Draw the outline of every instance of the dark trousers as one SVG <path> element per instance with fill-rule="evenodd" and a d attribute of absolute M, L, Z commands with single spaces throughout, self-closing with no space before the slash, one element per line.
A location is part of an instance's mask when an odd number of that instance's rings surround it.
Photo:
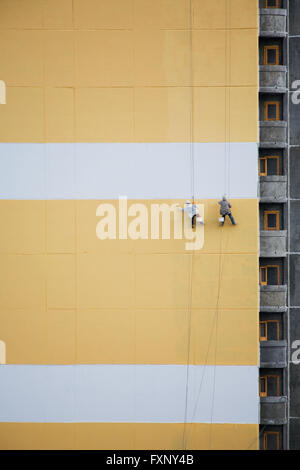
<path fill-rule="evenodd" d="M 192 228 L 194 229 L 196 225 L 196 217 L 198 216 L 194 215 L 193 214 L 192 221 Z"/>
<path fill-rule="evenodd" d="M 224 219 L 223 223 L 222 221 L 222 226 L 223 226 L 225 222 L 225 218 L 227 214 L 228 215 L 230 219 L 232 224 L 235 225 L 236 225 L 236 223 L 231 213 L 226 214 L 222 215 L 222 216 Z"/>

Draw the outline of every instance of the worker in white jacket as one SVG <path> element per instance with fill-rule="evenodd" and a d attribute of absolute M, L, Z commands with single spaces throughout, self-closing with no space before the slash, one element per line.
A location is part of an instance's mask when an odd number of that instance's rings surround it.
<path fill-rule="evenodd" d="M 192 204 L 191 201 L 187 200 L 185 203 L 185 204 L 184 208 L 179 207 L 182 211 L 186 212 L 189 217 L 190 217 L 192 225 L 192 228 L 194 228 L 196 224 L 196 222 L 203 223 L 202 219 L 199 215 L 198 209 L 196 204 Z"/>

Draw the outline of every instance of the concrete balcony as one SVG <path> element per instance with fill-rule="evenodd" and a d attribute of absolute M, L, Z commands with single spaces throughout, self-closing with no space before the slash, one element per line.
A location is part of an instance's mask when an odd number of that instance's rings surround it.
<path fill-rule="evenodd" d="M 286 147 L 287 127 L 287 121 L 260 121 L 259 126 L 260 124 L 260 146 L 272 148 L 277 147 Z"/>
<path fill-rule="evenodd" d="M 287 343 L 285 339 L 281 341 L 260 341 L 260 367 L 265 368 L 283 368 L 287 366 Z"/>
<path fill-rule="evenodd" d="M 264 202 L 268 203 L 269 202 L 273 203 L 275 202 L 282 203 L 286 202 L 287 184 L 287 176 L 260 176 L 260 202 Z"/>
<path fill-rule="evenodd" d="M 260 285 L 260 312 L 285 312 L 287 308 L 286 305 L 286 301 L 287 285 Z"/>
<path fill-rule="evenodd" d="M 287 90 L 287 67 L 282 65 L 274 66 L 262 65 L 259 66 L 259 70 L 260 92 L 268 93 L 285 93 Z"/>
<path fill-rule="evenodd" d="M 286 230 L 278 231 L 268 231 L 260 231 L 260 257 L 286 257 L 286 240 L 287 234 Z"/>
<path fill-rule="evenodd" d="M 265 425 L 282 425 L 287 423 L 287 397 L 283 396 L 277 397 L 260 397 L 260 424 Z"/>
<path fill-rule="evenodd" d="M 259 9 L 260 16 L 259 35 L 263 37 L 285 37 L 287 32 L 287 11 L 284 9 L 275 9 Z"/>

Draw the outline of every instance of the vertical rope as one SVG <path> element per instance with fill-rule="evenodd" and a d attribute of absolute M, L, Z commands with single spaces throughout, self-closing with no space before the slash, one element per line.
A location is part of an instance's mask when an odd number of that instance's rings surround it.
<path fill-rule="evenodd" d="M 190 45 L 189 43 L 190 53 L 190 157 L 191 179 L 191 192 L 192 202 L 194 203 L 195 192 L 194 189 L 194 130 L 194 104 L 193 69 L 193 33 L 192 31 L 193 23 L 192 0 L 190 0 L 189 23 L 189 37 Z"/>
<path fill-rule="evenodd" d="M 193 23 L 192 0 L 189 1 L 189 33 L 190 65 L 190 144 L 189 146 L 190 150 L 191 188 L 192 203 L 194 204 L 195 197 L 194 190 L 194 146 L 193 139 L 194 141 L 193 120 L 193 101 L 194 97 L 193 88 L 193 34 L 192 29 Z M 193 287 L 194 254 L 194 249 L 190 258 L 189 292 L 188 315 L 187 348 L 186 375 L 185 405 L 184 416 L 183 442 L 182 446 L 185 450 L 187 446 L 186 437 L 187 418 L 188 408 L 189 385 L 190 359 L 191 326 L 192 307 Z"/>
<path fill-rule="evenodd" d="M 230 1 L 226 0 L 225 7 L 225 192 L 230 197 L 230 121 L 230 97 L 231 75 L 231 40 L 230 17 Z M 216 308 L 216 327 L 215 346 L 213 366 L 213 386 L 211 407 L 210 416 L 209 447 L 211 449 L 212 437 L 212 426 L 215 398 L 216 374 L 217 353 L 218 343 L 219 310 L 219 305 L 223 264 L 222 253 L 223 249 L 222 245 L 223 231 L 224 226 L 222 228 L 219 252 L 219 267 L 218 290 Z"/>
<path fill-rule="evenodd" d="M 200 399 L 202 388 L 204 381 L 204 377 L 206 372 L 206 368 L 208 364 L 209 353 L 213 339 L 213 335 L 215 328 L 217 331 L 218 313 L 219 303 L 220 291 L 222 279 L 222 268 L 221 259 L 223 248 L 222 249 L 223 243 L 223 226 L 221 232 L 220 244 L 219 255 L 219 266 L 218 283 L 218 287 L 217 300 L 214 315 L 212 320 L 212 324 L 209 336 L 207 349 L 206 351 L 205 358 L 203 366 L 203 370 L 197 395 L 195 400 L 194 409 L 191 418 L 191 422 L 193 422 L 197 411 L 198 405 Z M 224 250 L 226 253 L 229 238 L 227 237 L 225 244 Z"/>
<path fill-rule="evenodd" d="M 219 253 L 219 261 L 218 284 L 218 289 L 216 305 L 215 316 L 215 347 L 213 365 L 213 387 L 211 407 L 210 416 L 209 440 L 209 448 L 211 448 L 212 438 L 212 424 L 214 409 L 215 393 L 216 371 L 217 354 L 218 336 L 219 312 L 219 304 L 221 288 L 222 273 L 223 269 L 222 258 L 222 247 L 223 233 L 224 227 L 222 227 L 221 230 L 220 242 Z"/>
<path fill-rule="evenodd" d="M 225 14 L 225 194 L 230 198 L 230 159 L 231 147 L 230 143 L 231 135 L 231 124 L 230 120 L 231 116 L 231 107 L 230 103 L 231 95 L 231 41 L 230 16 L 230 2 L 226 0 L 225 9 L 226 7 Z"/>
<path fill-rule="evenodd" d="M 226 194 L 230 197 L 230 155 L 231 151 L 230 144 L 230 131 L 231 127 L 230 118 L 231 114 L 230 99 L 231 71 L 231 45 L 230 14 L 230 2 L 226 0 L 225 23 L 225 186 L 224 184 Z M 223 231 L 222 227 L 220 242 L 219 257 L 218 290 L 215 314 L 213 323 L 207 352 L 197 400 L 196 400 L 192 417 L 192 422 L 196 412 L 198 399 L 199 399 L 201 390 L 210 347 L 210 342 L 213 336 L 213 330 L 216 330 L 214 359 L 213 364 L 213 388 L 211 409 L 210 416 L 209 447 L 211 447 L 212 425 L 215 395 L 216 373 L 217 352 L 219 313 L 219 304 L 223 266 L 222 259 L 222 253 L 223 247 L 222 245 Z M 191 189 L 193 204 L 195 195 L 194 184 L 194 119 L 193 121 L 194 109 L 193 70 L 193 60 L 192 9 L 192 0 L 190 0 L 190 156 L 191 178 Z M 186 432 L 188 404 L 189 382 L 190 344 L 191 328 L 192 290 L 192 284 L 194 264 L 194 251 L 191 257 L 190 284 L 188 330 L 187 366 L 186 381 L 185 411 L 184 418 L 183 445 L 184 450 L 187 446 Z"/>

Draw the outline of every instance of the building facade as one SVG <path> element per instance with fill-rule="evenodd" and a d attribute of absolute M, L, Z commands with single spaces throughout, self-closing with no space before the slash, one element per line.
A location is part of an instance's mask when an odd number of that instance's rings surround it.
<path fill-rule="evenodd" d="M 261 414 L 260 427 L 260 447 L 275 449 L 299 449 L 300 445 L 299 396 L 298 343 L 299 327 L 299 267 L 299 225 L 297 220 L 299 201 L 299 108 L 297 75 L 299 71 L 299 31 L 300 7 L 299 2 L 282 0 L 274 2 L 260 2 L 260 36 L 259 40 L 260 80 L 260 138 L 259 161 L 260 187 L 260 336 L 261 343 L 260 372 Z"/>
<path fill-rule="evenodd" d="M 299 403 L 297 396 L 298 370 L 288 353 L 297 338 L 299 300 L 296 287 L 298 258 L 297 223 L 299 188 L 297 108 L 288 97 L 297 78 L 299 3 L 290 1 L 291 23 L 287 28 L 288 6 L 248 0 L 0 0 L 0 79 L 6 94 L 0 105 L 0 344 L 0 449 L 252 449 L 297 446 Z M 187 216 L 180 211 L 187 199 L 197 202 L 204 223 L 191 230 Z M 220 224 L 218 200 L 226 193 L 238 225 Z"/>

